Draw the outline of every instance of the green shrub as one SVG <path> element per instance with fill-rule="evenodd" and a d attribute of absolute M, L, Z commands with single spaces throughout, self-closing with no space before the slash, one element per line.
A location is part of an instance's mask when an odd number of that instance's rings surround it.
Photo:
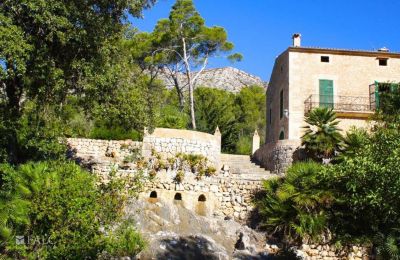
<path fill-rule="evenodd" d="M 90 138 L 96 139 L 113 140 L 124 140 L 128 139 L 135 140 L 140 140 L 142 136 L 143 135 L 139 132 L 135 130 L 126 130 L 120 127 L 116 127 L 111 129 L 104 127 L 94 127 L 91 132 L 90 134 Z"/>
<path fill-rule="evenodd" d="M 337 126 L 339 122 L 336 118 L 336 113 L 332 109 L 324 107 L 319 107 L 312 110 L 306 116 L 304 121 L 308 124 L 303 128 L 305 128 L 305 132 L 301 139 L 307 153 L 309 157 L 318 160 L 327 159 L 331 159 L 335 153 L 341 150 L 341 147 L 343 138 Z"/>
<path fill-rule="evenodd" d="M 134 220 L 127 220 L 122 223 L 107 239 L 107 245 L 105 250 L 109 256 L 116 257 L 136 256 L 146 245 L 146 242 L 139 233 L 138 233 L 133 225 L 128 222 Z"/>
<path fill-rule="evenodd" d="M 323 235 L 326 230 L 327 224 L 327 214 L 326 209 L 334 199 L 331 192 L 320 186 L 321 173 L 323 170 L 323 166 L 314 162 L 304 162 L 295 164 L 289 168 L 285 177 L 268 180 L 264 181 L 264 189 L 265 195 L 255 201 L 263 220 L 264 226 L 270 231 L 290 241 L 301 241 L 301 239 L 307 239 L 318 240 Z"/>
<path fill-rule="evenodd" d="M 6 228 L 12 228 L 13 232 L 8 232 L 10 238 L 2 238 L 0 246 L 0 252 L 5 253 L 10 257 L 19 258 L 24 257 L 46 259 L 94 259 L 108 247 L 108 236 L 119 236 L 119 234 L 113 234 L 111 227 L 122 218 L 124 205 L 129 195 L 125 191 L 126 186 L 133 191 L 138 191 L 141 183 L 137 185 L 124 178 L 116 178 L 114 174 L 110 174 L 108 183 L 99 183 L 96 177 L 73 163 L 51 161 L 53 162 L 28 163 L 17 167 L 1 166 L 1 179 L 7 180 L 6 186 L 1 187 L 1 197 L 6 204 L 14 203 L 13 196 L 5 196 L 20 190 L 29 196 L 30 202 L 15 204 L 23 210 L 12 211 L 8 208 L 0 207 L 0 216 L 6 216 Z M 25 236 L 27 244 L 23 246 L 15 246 L 15 235 L 21 235 Z M 131 246 L 141 248 L 143 244 L 139 243 Z M 4 230 L 2 225 L 0 230 Z"/>
<path fill-rule="evenodd" d="M 241 136 L 238 141 L 236 145 L 236 150 L 235 150 L 237 154 L 250 155 L 252 151 L 252 138 L 251 138 L 248 136 Z"/>
<path fill-rule="evenodd" d="M 174 180 L 179 183 L 180 183 L 184 180 L 185 174 L 182 170 L 178 170 L 176 173 L 175 179 Z"/>
<path fill-rule="evenodd" d="M 157 125 L 157 127 L 169 128 L 180 129 L 186 129 L 189 123 L 189 117 L 187 113 L 180 111 L 179 111 L 178 107 L 176 107 L 172 105 L 166 105 L 161 109 Z"/>

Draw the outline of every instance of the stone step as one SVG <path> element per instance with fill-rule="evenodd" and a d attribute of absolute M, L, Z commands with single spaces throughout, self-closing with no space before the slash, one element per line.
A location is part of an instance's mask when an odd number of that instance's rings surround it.
<path fill-rule="evenodd" d="M 270 172 L 251 161 L 251 157 L 248 155 L 241 155 L 225 154 L 221 154 L 221 164 L 226 165 L 228 165 L 230 169 L 230 172 L 236 176 L 240 176 L 244 175 L 247 177 L 252 176 L 255 178 L 258 176 L 269 176 Z"/>

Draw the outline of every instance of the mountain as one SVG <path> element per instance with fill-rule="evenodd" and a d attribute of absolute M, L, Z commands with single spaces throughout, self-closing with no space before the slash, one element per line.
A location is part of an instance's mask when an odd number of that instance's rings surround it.
<path fill-rule="evenodd" d="M 195 83 L 195 87 L 208 87 L 220 89 L 235 93 L 239 92 L 242 88 L 254 85 L 263 86 L 265 89 L 267 86 L 267 82 L 262 81 L 262 79 L 258 77 L 233 67 L 225 67 L 221 68 L 208 69 L 204 70 L 197 79 Z M 173 80 L 167 76 L 168 74 L 164 73 L 160 73 L 158 78 L 163 81 L 168 89 L 172 89 L 174 87 Z M 184 82 L 185 78 L 185 74 L 181 74 L 177 77 L 179 77 L 180 82 Z"/>

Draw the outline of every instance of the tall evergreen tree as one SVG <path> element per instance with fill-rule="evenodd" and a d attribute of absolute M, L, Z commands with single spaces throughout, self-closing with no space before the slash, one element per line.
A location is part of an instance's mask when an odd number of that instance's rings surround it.
<path fill-rule="evenodd" d="M 227 40 L 227 34 L 224 28 L 216 26 L 210 27 L 206 27 L 204 18 L 199 14 L 191 0 L 177 0 L 172 8 L 168 19 L 163 19 L 159 20 L 152 34 L 140 34 L 135 37 L 146 43 L 148 53 L 136 56 L 141 60 L 147 62 L 150 68 L 163 71 L 174 85 L 177 92 L 181 111 L 184 109 L 185 93 L 188 90 L 189 102 L 189 106 L 192 128 L 196 129 L 194 94 L 193 90 L 196 80 L 205 68 L 207 67 L 209 58 L 230 52 L 235 46 Z M 228 58 L 232 60 L 241 60 L 242 56 L 239 54 L 232 54 Z M 179 76 L 184 74 L 184 78 Z"/>
<path fill-rule="evenodd" d="M 46 105 L 55 104 L 62 108 L 68 94 L 73 93 L 80 95 L 84 94 L 86 90 L 96 88 L 97 83 L 102 80 L 101 76 L 108 69 L 112 54 L 116 51 L 114 43 L 120 39 L 126 27 L 126 20 L 128 12 L 138 17 L 142 9 L 151 5 L 154 0 L 124 0 L 108 1 L 100 0 L 90 1 L 26 0 L 20 1 L 10 0 L 0 2 L 0 77 L 1 139 L 0 144 L 6 147 L 6 152 L 10 161 L 17 162 L 22 145 L 19 143 L 18 132 L 20 128 L 20 120 L 27 101 L 34 100 L 46 114 Z"/>

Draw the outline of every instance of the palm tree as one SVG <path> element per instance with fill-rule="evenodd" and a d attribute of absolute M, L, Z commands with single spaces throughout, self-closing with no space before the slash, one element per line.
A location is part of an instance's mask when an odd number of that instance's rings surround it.
<path fill-rule="evenodd" d="M 255 202 L 263 219 L 263 223 L 265 228 L 275 234 L 280 235 L 289 241 L 296 241 L 307 240 L 316 241 L 322 237 L 327 230 L 327 219 L 326 210 L 332 202 L 334 198 L 332 192 L 326 189 L 322 189 L 319 183 L 323 169 L 322 165 L 312 161 L 293 164 L 288 170 L 285 177 L 266 180 L 264 183 L 264 188 L 265 196 Z"/>
<path fill-rule="evenodd" d="M 342 143 L 343 137 L 340 130 L 337 126 L 339 122 L 336 118 L 336 114 L 331 108 L 321 107 L 320 108 L 316 108 L 310 111 L 308 115 L 305 117 L 305 121 L 308 125 L 303 128 L 305 128 L 305 132 L 301 139 L 306 151 L 309 155 L 312 158 L 320 160 L 323 159 L 330 159 L 336 152 L 340 150 Z"/>

